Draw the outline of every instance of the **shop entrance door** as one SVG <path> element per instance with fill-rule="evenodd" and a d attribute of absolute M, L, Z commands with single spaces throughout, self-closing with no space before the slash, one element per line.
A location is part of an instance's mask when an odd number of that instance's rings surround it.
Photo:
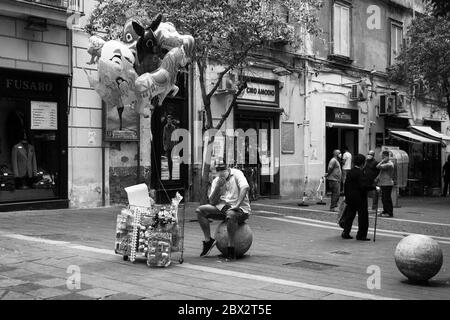
<path fill-rule="evenodd" d="M 326 162 L 325 166 L 327 167 L 329 162 L 333 156 L 333 150 L 339 149 L 342 153 L 344 147 L 347 147 L 352 156 L 359 153 L 358 146 L 358 129 L 336 128 L 326 128 Z"/>
<path fill-rule="evenodd" d="M 237 166 L 243 171 L 246 176 L 250 186 L 250 190 L 249 194 L 250 200 L 255 200 L 261 197 L 267 197 L 279 194 L 279 188 L 278 173 L 272 177 L 270 176 L 269 167 L 271 164 L 267 162 L 263 163 L 261 161 L 261 156 L 270 158 L 273 149 L 271 143 L 271 129 L 274 128 L 274 119 L 266 117 L 249 117 L 237 116 L 236 129 L 241 129 L 245 132 L 250 129 L 256 130 L 257 136 L 257 163 L 250 163 L 250 151 L 253 146 L 249 146 L 249 139 L 246 139 L 245 146 L 245 164 Z M 261 139 L 260 134 L 261 129 L 268 133 L 267 134 L 266 138 Z"/>
<path fill-rule="evenodd" d="M 331 127 L 333 128 L 326 127 L 326 154 L 325 173 L 327 170 L 329 162 L 333 156 L 333 151 L 337 149 L 343 152 L 343 148 L 347 146 L 354 159 L 354 155 L 359 153 L 358 148 L 358 129 L 342 128 Z"/>

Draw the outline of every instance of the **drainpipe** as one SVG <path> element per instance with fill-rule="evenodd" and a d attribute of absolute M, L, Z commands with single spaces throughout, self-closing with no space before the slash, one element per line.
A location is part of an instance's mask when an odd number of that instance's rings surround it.
<path fill-rule="evenodd" d="M 305 203 L 306 197 L 307 199 L 306 191 L 309 180 L 309 148 L 310 140 L 309 142 L 310 132 L 310 122 L 309 118 L 308 97 L 308 61 L 304 60 L 304 70 L 303 74 L 304 80 L 304 106 L 303 129 L 303 139 L 304 161 L 304 181 L 303 196 L 302 201 L 297 205 L 302 206 L 309 206 Z"/>

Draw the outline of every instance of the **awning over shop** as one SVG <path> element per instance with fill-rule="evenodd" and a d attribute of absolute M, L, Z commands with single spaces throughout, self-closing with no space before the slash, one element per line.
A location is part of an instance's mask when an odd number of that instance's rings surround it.
<path fill-rule="evenodd" d="M 363 125 L 355 124 L 342 123 L 332 122 L 326 122 L 326 126 L 332 128 L 341 128 L 358 129 L 364 129 L 364 127 Z"/>
<path fill-rule="evenodd" d="M 420 135 L 422 135 L 431 139 L 444 140 L 450 141 L 450 136 L 445 135 L 434 130 L 431 127 L 427 126 L 411 126 L 410 129 L 414 132 Z"/>
<path fill-rule="evenodd" d="M 436 144 L 440 144 L 440 142 L 435 140 L 429 139 L 420 135 L 418 135 L 409 131 L 389 130 L 391 131 L 389 131 L 392 137 L 412 143 L 423 143 Z"/>
<path fill-rule="evenodd" d="M 265 112 L 276 113 L 280 113 L 284 112 L 284 109 L 277 107 L 268 106 L 258 105 L 249 104 L 237 103 L 237 106 L 238 110 L 256 111 Z"/>

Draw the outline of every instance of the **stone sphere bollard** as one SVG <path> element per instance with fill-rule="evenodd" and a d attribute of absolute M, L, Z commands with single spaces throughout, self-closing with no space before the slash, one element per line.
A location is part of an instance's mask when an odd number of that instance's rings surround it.
<path fill-rule="evenodd" d="M 395 251 L 395 260 L 398 270 L 410 280 L 416 282 L 420 282 L 429 280 L 439 272 L 443 263 L 443 254 L 438 242 L 428 236 L 416 234 L 414 235 L 410 235 L 402 239 L 398 244 Z"/>
<path fill-rule="evenodd" d="M 253 234 L 251 229 L 247 223 L 244 223 L 239 225 L 235 235 L 235 253 L 237 258 L 241 258 L 248 251 L 251 246 L 253 239 Z M 223 255 L 227 254 L 228 241 L 227 222 L 223 220 L 219 225 L 216 230 L 215 234 L 215 238 L 217 242 L 216 245 L 219 250 Z"/>

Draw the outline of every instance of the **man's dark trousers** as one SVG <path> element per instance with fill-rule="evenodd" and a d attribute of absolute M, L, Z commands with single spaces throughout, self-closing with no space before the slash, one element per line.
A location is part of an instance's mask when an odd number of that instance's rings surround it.
<path fill-rule="evenodd" d="M 366 238 L 367 236 L 369 224 L 367 201 L 363 201 L 363 204 L 357 207 L 351 205 L 347 205 L 347 211 L 345 215 L 344 226 L 344 234 L 349 234 L 351 230 L 354 219 L 358 212 L 358 231 L 356 237 L 359 238 Z"/>
<path fill-rule="evenodd" d="M 391 195 L 393 187 L 391 186 L 381 186 L 382 197 L 383 211 L 383 212 L 392 216 L 393 214 L 393 204 Z"/>

